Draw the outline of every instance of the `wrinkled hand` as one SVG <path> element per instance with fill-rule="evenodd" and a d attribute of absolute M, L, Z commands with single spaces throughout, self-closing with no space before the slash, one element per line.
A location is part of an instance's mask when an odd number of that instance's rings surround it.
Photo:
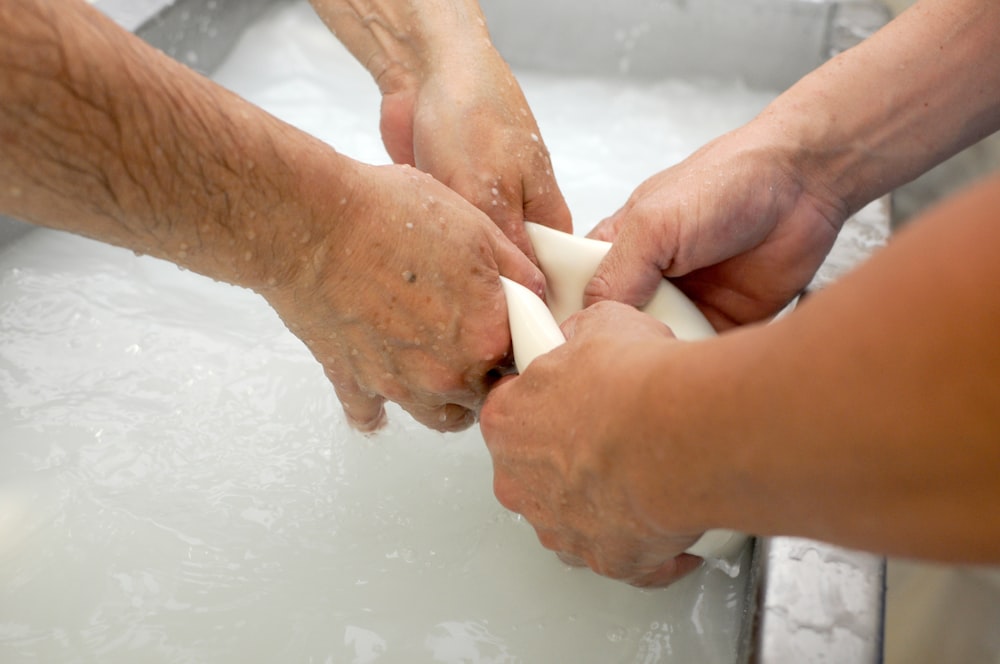
<path fill-rule="evenodd" d="M 823 191 L 811 192 L 805 174 L 777 147 L 772 147 L 749 126 L 713 141 L 681 163 L 656 174 L 640 185 L 621 209 L 595 227 L 590 236 L 615 243 L 589 285 L 584 299 L 587 304 L 608 298 L 639 306 L 647 303 L 662 276 L 669 277 L 701 308 L 718 330 L 772 316 L 805 288 L 829 251 L 847 215 L 845 207 Z"/>
<path fill-rule="evenodd" d="M 386 148 L 394 162 L 415 165 L 455 190 L 485 213 L 531 258 L 533 253 L 523 225 L 525 219 L 571 233 L 571 216 L 555 179 L 549 154 L 538 127 L 519 86 L 509 68 L 492 47 L 485 44 L 475 55 L 456 65 L 429 68 L 423 78 L 409 77 L 405 83 L 384 94 L 382 102 L 381 131 Z"/>
<path fill-rule="evenodd" d="M 499 377 L 498 368 L 509 363 L 510 338 L 499 273 L 514 278 L 540 293 L 544 282 L 540 272 L 489 219 L 441 183 L 409 166 L 360 166 L 364 190 L 340 202 L 336 224 L 329 219 L 316 219 L 315 236 L 298 250 L 311 252 L 305 267 L 264 294 L 292 332 L 302 339 L 320 363 L 334 386 L 351 424 L 367 432 L 383 425 L 385 399 L 397 402 L 418 421 L 437 430 L 458 430 L 471 425 L 489 386 Z"/>
<path fill-rule="evenodd" d="M 658 513 L 673 480 L 683 479 L 678 467 L 683 465 L 659 439 L 643 430 L 642 372 L 648 370 L 651 351 L 665 343 L 673 345 L 671 332 L 655 319 L 621 303 L 603 302 L 573 316 L 563 326 L 568 342 L 534 361 L 521 376 L 504 379 L 489 395 L 481 413 L 481 427 L 494 462 L 494 489 L 500 503 L 525 517 L 534 527 L 542 544 L 568 562 L 583 562 L 597 573 L 641 586 L 660 586 L 669 584 L 698 565 L 699 558 L 681 553 L 699 537 L 699 532 L 665 529 L 661 524 L 670 522 L 670 515 Z M 662 468 L 664 456 L 676 474 L 667 477 Z"/>

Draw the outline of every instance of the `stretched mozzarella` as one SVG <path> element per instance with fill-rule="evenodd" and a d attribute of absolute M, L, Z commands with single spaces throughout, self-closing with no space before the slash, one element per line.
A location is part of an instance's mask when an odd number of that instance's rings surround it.
<path fill-rule="evenodd" d="M 507 303 L 509 323 L 511 333 L 515 363 L 519 370 L 525 368 L 537 357 L 564 343 L 565 339 L 558 324 L 544 302 L 532 291 L 520 284 L 501 276 L 501 282 Z"/>
<path fill-rule="evenodd" d="M 507 303 L 515 362 L 520 372 L 536 358 L 566 341 L 558 325 L 575 312 L 582 309 L 584 289 L 610 247 L 610 243 L 578 237 L 527 221 L 525 226 L 542 271 L 547 280 L 546 303 L 524 286 L 503 277 L 501 281 Z M 678 339 L 693 340 L 714 336 L 715 331 L 700 311 L 681 291 L 664 279 L 652 299 L 642 310 L 668 325 Z M 746 535 L 726 530 L 709 530 L 686 552 L 705 558 L 729 558 L 739 551 L 746 539 Z"/>
<path fill-rule="evenodd" d="M 533 223 L 525 222 L 527 233 L 547 282 L 546 300 L 555 319 L 560 324 L 573 313 L 582 309 L 584 289 L 597 270 L 598 266 L 611 247 L 611 243 L 576 236 Z M 701 312 L 677 287 L 665 279 L 660 283 L 653 297 L 643 310 L 669 326 L 678 339 L 693 340 L 714 336 L 715 330 Z"/>

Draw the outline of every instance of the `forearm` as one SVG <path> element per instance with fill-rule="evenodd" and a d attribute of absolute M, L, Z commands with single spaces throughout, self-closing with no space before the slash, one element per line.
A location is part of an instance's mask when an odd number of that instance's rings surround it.
<path fill-rule="evenodd" d="M 662 346 L 665 370 L 652 374 L 645 413 L 664 413 L 645 426 L 650 436 L 670 432 L 677 467 L 671 480 L 676 486 L 690 483 L 681 528 L 728 527 L 764 535 L 804 536 L 886 553 L 959 562 L 1000 563 L 1000 416 L 1000 346 L 996 343 L 1000 306 L 987 287 L 1000 279 L 994 248 L 1000 244 L 1000 178 L 994 180 L 924 218 L 862 267 L 828 289 L 810 297 L 794 314 L 773 324 L 741 329 L 686 348 L 673 343 Z M 647 513 L 673 517 L 670 503 L 646 508 Z"/>
<path fill-rule="evenodd" d="M 53 6 L 45 2 L 21 0 L 0 7 L 0 135 L 2 142 L 0 208 L 8 214 L 168 259 L 205 275 L 259 289 L 285 277 L 274 270 L 295 269 L 294 261 L 256 260 L 261 251 L 276 253 L 289 237 L 307 238 L 310 218 L 302 202 L 319 187 L 349 189 L 347 161 L 325 146 L 190 71 L 119 28 L 85 3 L 66 2 Z M 332 222 L 340 211 L 328 210 Z"/>
<path fill-rule="evenodd" d="M 766 135 L 765 142 L 787 146 L 795 170 L 804 173 L 821 190 L 818 195 L 844 201 L 847 214 L 909 180 L 1000 127 L 1000 103 L 996 102 L 1000 83 L 1000 51 L 995 40 L 1000 27 L 1000 4 L 990 0 L 922 0 L 866 41 L 836 57 L 800 81 L 769 106 L 753 124 Z"/>
<path fill-rule="evenodd" d="M 460 67 L 463 59 L 489 43 L 488 31 L 477 0 L 310 0 L 318 14 L 332 31 L 370 72 L 384 94 L 394 92 L 408 84 L 409 80 L 423 78 L 430 67 L 448 66 L 449 61 Z"/>

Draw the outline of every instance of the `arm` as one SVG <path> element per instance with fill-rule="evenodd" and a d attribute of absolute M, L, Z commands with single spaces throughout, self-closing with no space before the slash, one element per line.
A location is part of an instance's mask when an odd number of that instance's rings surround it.
<path fill-rule="evenodd" d="M 716 361 L 717 379 L 738 383 L 732 395 L 736 400 L 723 449 L 733 454 L 726 485 L 734 488 L 716 519 L 736 519 L 756 533 L 802 535 L 889 554 L 958 563 L 1000 564 L 1000 417 L 1000 355 L 995 332 L 1000 321 L 1000 300 L 984 286 L 1000 279 L 995 250 L 1000 244 L 1000 178 L 994 176 L 925 215 L 866 264 L 833 286 L 809 298 L 792 317 L 726 340 Z"/>
<path fill-rule="evenodd" d="M 1000 300 L 985 286 L 1000 281 L 1000 177 L 993 178 L 916 221 L 894 243 L 838 283 L 809 298 L 792 314 L 769 325 L 746 326 L 705 341 L 681 343 L 646 317 L 621 303 L 603 302 L 566 321 L 567 344 L 536 360 L 523 375 L 497 386 L 482 411 L 482 427 L 494 460 L 497 498 L 535 524 L 544 545 L 583 560 L 600 572 L 640 584 L 669 584 L 688 564 L 674 557 L 700 532 L 717 526 L 756 534 L 802 536 L 887 554 L 963 563 L 1000 564 L 1000 349 L 995 335 L 1000 323 Z"/>
<path fill-rule="evenodd" d="M 190 71 L 119 28 L 86 3 L 18 0 L 0 6 L 0 210 L 28 221 L 70 231 L 172 261 L 191 270 L 260 292 L 323 365 L 354 425 L 370 430 L 382 422 L 384 398 L 399 402 L 419 420 L 440 430 L 467 427 L 484 395 L 492 368 L 504 361 L 510 344 L 497 272 L 510 272 L 539 289 L 542 275 L 485 217 L 441 184 L 409 167 L 373 167 L 355 162 Z"/>
<path fill-rule="evenodd" d="M 590 286 L 588 302 L 610 298 L 641 306 L 663 274 L 672 278 L 705 310 L 719 329 L 760 319 L 776 312 L 807 285 L 828 252 L 843 222 L 856 210 L 1000 127 L 1000 52 L 995 37 L 1000 27 L 1000 4 L 987 0 L 923 0 L 864 42 L 827 62 L 781 95 L 750 123 L 708 144 L 685 161 L 654 176 L 637 189 L 625 206 L 596 229 L 595 234 L 616 244 Z"/>
<path fill-rule="evenodd" d="M 525 253 L 533 255 L 522 225 L 525 218 L 567 231 L 571 228 L 570 214 L 555 181 L 550 158 L 535 120 L 515 78 L 490 41 L 484 17 L 476 0 L 311 0 L 318 14 L 372 75 L 382 92 L 381 129 L 385 146 L 394 162 L 415 165 L 451 187 L 492 218 Z"/>
<path fill-rule="evenodd" d="M 849 215 L 874 199 L 906 183 L 966 147 L 1000 128 L 1000 105 L 996 91 L 1000 88 L 1000 49 L 995 38 L 1000 25 L 1000 6 L 988 0 L 922 0 L 866 41 L 836 57 L 781 96 L 759 119 L 776 144 L 794 143 L 788 152 L 795 155 L 794 166 L 806 172 L 816 188 L 826 187 Z"/>

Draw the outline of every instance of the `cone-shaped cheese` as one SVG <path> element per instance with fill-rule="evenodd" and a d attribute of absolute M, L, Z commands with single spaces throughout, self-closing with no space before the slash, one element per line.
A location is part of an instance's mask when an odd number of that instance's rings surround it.
<path fill-rule="evenodd" d="M 503 277 L 501 279 L 507 304 L 516 367 L 521 372 L 537 357 L 566 341 L 558 325 L 573 313 L 582 309 L 584 288 L 595 273 L 598 265 L 611 247 L 610 243 L 575 236 L 526 221 L 528 236 L 547 282 L 546 298 L 548 305 L 528 289 Z M 683 340 L 695 340 L 713 336 L 715 331 L 700 310 L 679 290 L 664 278 L 652 299 L 642 310 L 669 325 L 676 337 Z M 705 533 L 687 552 L 701 557 L 712 558 L 729 558 L 740 550 L 746 538 L 744 534 L 723 530 L 712 530 Z"/>

